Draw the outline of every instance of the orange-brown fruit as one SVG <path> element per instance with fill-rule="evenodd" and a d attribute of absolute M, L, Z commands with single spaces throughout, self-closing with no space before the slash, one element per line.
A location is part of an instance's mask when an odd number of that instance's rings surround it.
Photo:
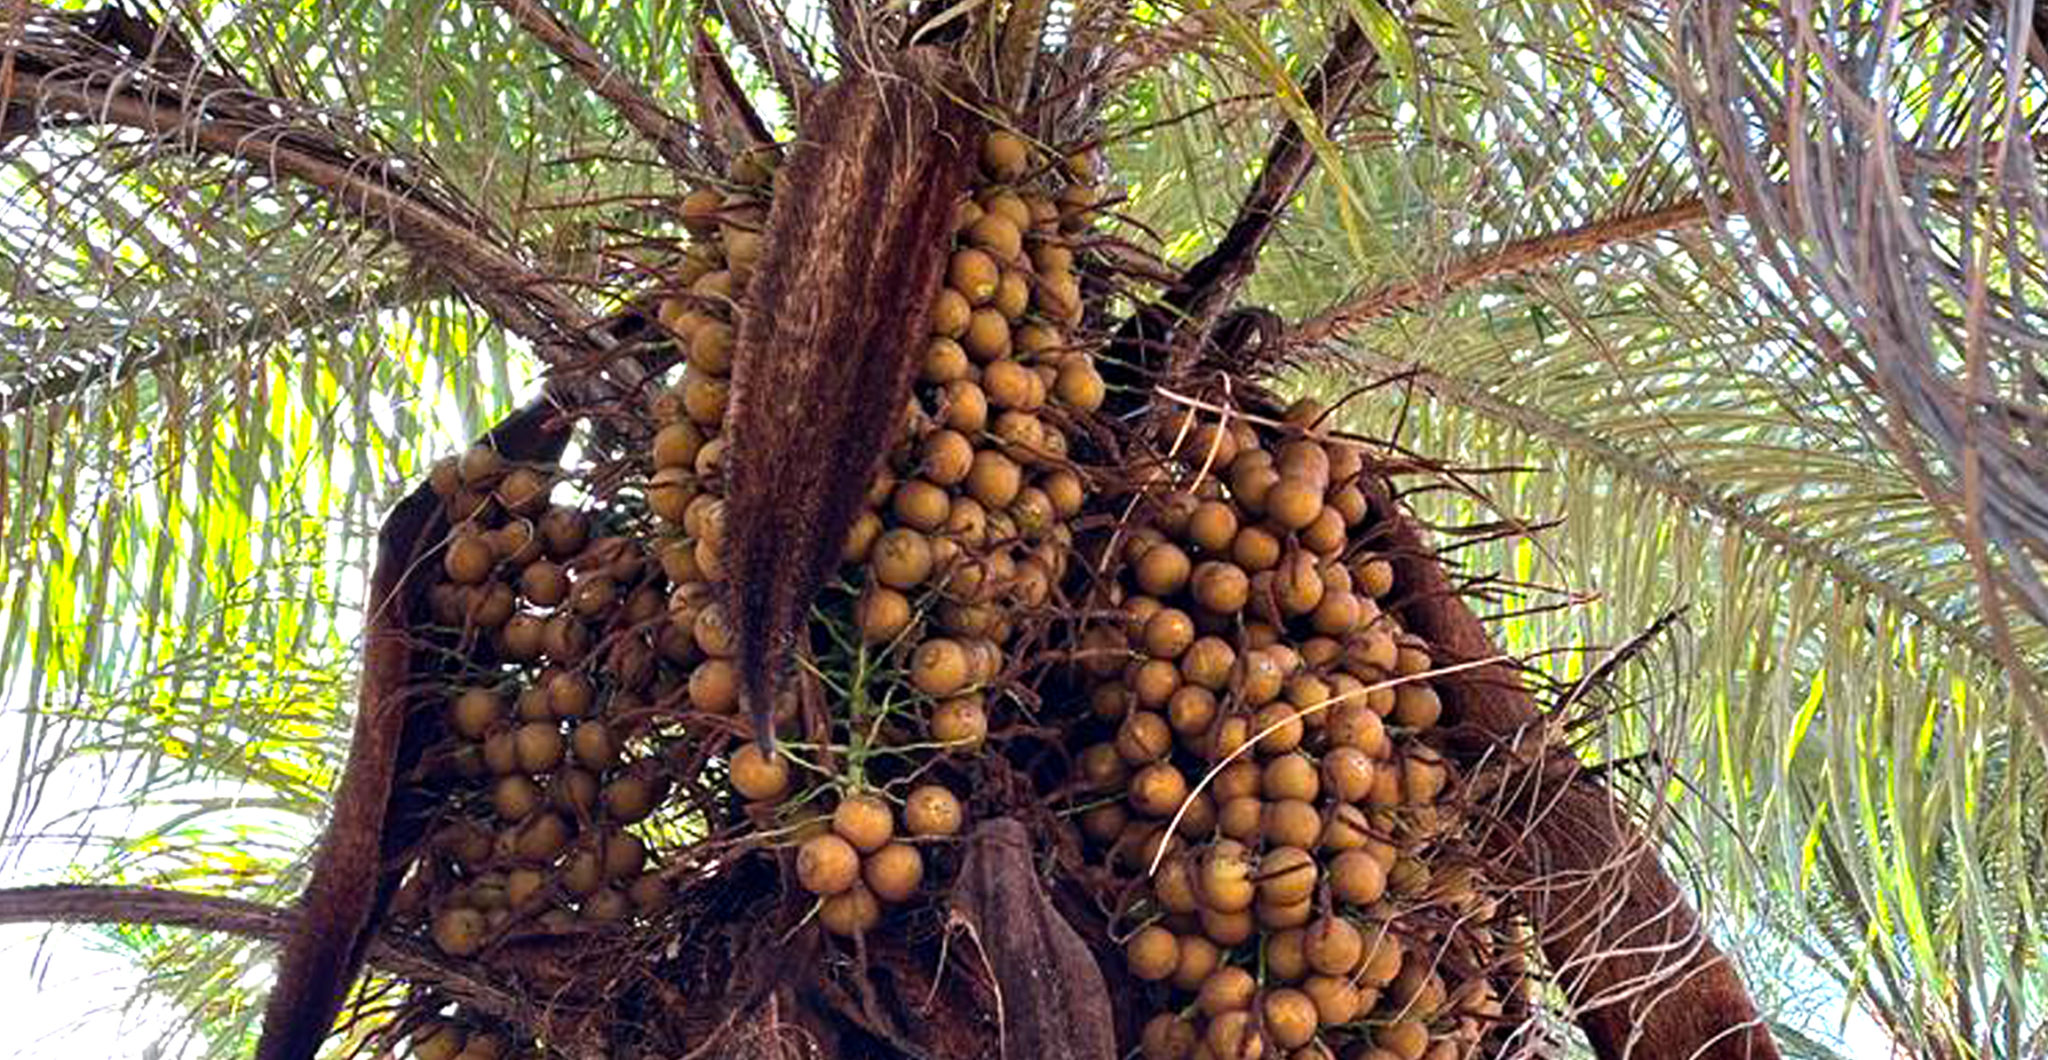
<path fill-rule="evenodd" d="M 860 855 L 849 842 L 834 832 L 812 837 L 801 844 L 797 852 L 796 867 L 799 883 L 814 895 L 827 896 L 838 894 L 857 884 L 860 874 Z"/>
<path fill-rule="evenodd" d="M 910 835 L 919 837 L 956 835 L 964 825 L 964 809 L 959 800 L 948 788 L 935 784 L 927 784 L 912 790 L 907 797 L 903 813 L 905 828 Z"/>
<path fill-rule="evenodd" d="M 730 774 L 734 788 L 747 800 L 756 802 L 778 800 L 788 793 L 790 786 L 790 773 L 787 763 L 773 752 L 765 752 L 756 744 L 750 743 L 742 746 L 733 753 L 730 763 Z"/>
<path fill-rule="evenodd" d="M 1314 1037 L 1320 1022 L 1317 1006 L 1309 996 L 1300 990 L 1283 988 L 1266 992 L 1260 1002 L 1265 1033 L 1281 1048 L 1294 1049 L 1307 1045 Z"/>
<path fill-rule="evenodd" d="M 890 842 L 873 852 L 863 861 L 862 877 L 868 889 L 880 900 L 893 903 L 906 901 L 915 894 L 923 879 L 924 867 L 922 856 L 914 847 L 902 842 Z"/>
<path fill-rule="evenodd" d="M 1200 987 L 1196 1001 L 1197 1007 L 1203 1014 L 1212 1018 L 1228 1013 L 1246 1011 L 1252 1006 L 1257 990 L 1257 982 L 1246 969 L 1233 966 L 1217 968 Z"/>
<path fill-rule="evenodd" d="M 1312 968 L 1319 973 L 1329 975 L 1344 975 L 1356 968 L 1364 951 L 1364 941 L 1358 929 L 1348 920 L 1335 916 L 1326 916 L 1317 919 L 1307 927 L 1304 939 L 1305 953 Z"/>
<path fill-rule="evenodd" d="M 913 685 L 926 695 L 936 698 L 945 698 L 956 694 L 968 687 L 972 677 L 968 652 L 959 641 L 946 638 L 934 638 L 918 645 L 911 657 L 910 672 Z"/>
<path fill-rule="evenodd" d="M 1156 925 L 1151 925 L 1138 931 L 1126 941 L 1125 950 L 1127 965 L 1135 977 L 1150 982 L 1162 981 L 1173 974 L 1179 962 L 1179 941 L 1169 929 Z"/>
<path fill-rule="evenodd" d="M 853 937 L 873 929 L 880 922 L 882 913 L 880 903 L 875 894 L 862 884 L 854 882 L 845 889 L 824 898 L 819 907 L 818 920 L 830 933 L 843 937 Z"/>
<path fill-rule="evenodd" d="M 988 720 L 985 708 L 979 695 L 955 696 L 940 703 L 931 716 L 930 733 L 932 739 L 954 751 L 972 753 L 981 747 L 988 734 Z"/>
<path fill-rule="evenodd" d="M 1289 846 L 1270 848 L 1260 859 L 1257 878 L 1259 900 L 1267 903 L 1289 905 L 1305 901 L 1314 894 L 1318 873 L 1317 863 L 1305 848 Z"/>
<path fill-rule="evenodd" d="M 1204 1043 L 1219 1060 L 1261 1060 L 1266 1051 L 1267 1033 L 1261 1031 L 1248 1011 L 1231 1011 L 1212 1018 L 1205 1029 Z"/>
<path fill-rule="evenodd" d="M 1160 1013 L 1147 1022 L 1141 1033 L 1140 1050 L 1143 1060 L 1190 1060 L 1195 1054 L 1199 1037 L 1193 1024 L 1172 1013 Z"/>
<path fill-rule="evenodd" d="M 452 907 L 439 913 L 433 920 L 431 933 L 436 946 L 449 955 L 459 957 L 473 956 L 481 950 L 487 937 L 488 929 L 484 913 L 480 910 L 466 907 Z"/>
<path fill-rule="evenodd" d="M 1331 891 L 1338 900 L 1359 906 L 1369 905 L 1379 900 L 1386 888 L 1386 870 L 1378 861 L 1362 848 L 1341 852 L 1330 864 Z"/>
<path fill-rule="evenodd" d="M 873 853 L 889 842 L 894 832 L 894 818 L 890 806 L 877 795 L 863 793 L 850 796 L 842 800 L 833 813 L 832 830 L 862 853 Z"/>
<path fill-rule="evenodd" d="M 1188 785 L 1184 776 L 1168 762 L 1156 762 L 1140 770 L 1131 780 L 1129 797 L 1133 808 L 1146 816 L 1165 817 L 1174 814 L 1188 794 Z"/>

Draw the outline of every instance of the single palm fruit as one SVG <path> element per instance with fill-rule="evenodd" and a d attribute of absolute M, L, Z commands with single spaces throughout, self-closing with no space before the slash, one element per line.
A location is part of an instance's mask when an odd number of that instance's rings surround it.
<path fill-rule="evenodd" d="M 1257 983 L 1246 969 L 1233 966 L 1225 966 L 1219 968 L 1206 979 L 1197 993 L 1196 1005 L 1202 1013 L 1212 1018 L 1229 1012 L 1249 1010 L 1257 991 Z"/>
<path fill-rule="evenodd" d="M 596 776 L 588 771 L 572 767 L 558 771 L 550 780 L 548 787 L 548 796 L 550 804 L 573 814 L 587 814 L 597 807 L 600 795 L 600 790 Z"/>
<path fill-rule="evenodd" d="M 551 772 L 561 761 L 564 753 L 562 734 L 556 724 L 552 721 L 544 723 L 530 723 L 520 726 L 515 733 L 516 755 L 519 768 L 529 774 Z"/>
<path fill-rule="evenodd" d="M 968 243 L 985 251 L 998 262 L 1015 262 L 1021 258 L 1023 251 L 1023 235 L 1021 229 L 1010 217 L 995 213 L 985 213 L 982 217 L 973 222 L 964 234 Z"/>
<path fill-rule="evenodd" d="M 1310 974 L 1305 954 L 1303 930 L 1297 926 L 1268 932 L 1262 941 L 1261 952 L 1268 982 L 1296 983 Z"/>
<path fill-rule="evenodd" d="M 1260 900 L 1268 903 L 1289 905 L 1304 901 L 1314 894 L 1318 873 L 1316 862 L 1306 849 L 1283 846 L 1268 850 L 1260 859 L 1256 881 Z"/>
<path fill-rule="evenodd" d="M 1319 1027 L 1320 1018 L 1315 1002 L 1305 993 L 1297 989 L 1283 988 L 1266 992 L 1260 1001 L 1264 1030 L 1275 1044 L 1288 1049 L 1299 1048 L 1308 1044 Z"/>
<path fill-rule="evenodd" d="M 897 589 L 909 589 L 923 583 L 932 573 L 934 561 L 930 539 L 915 531 L 903 527 L 886 531 L 876 542 L 870 561 L 875 576 L 883 585 Z"/>
<path fill-rule="evenodd" d="M 499 779 L 492 787 L 491 800 L 494 811 L 502 818 L 508 821 L 522 820 L 537 810 L 542 803 L 542 792 L 530 777 L 518 774 L 513 774 Z"/>
<path fill-rule="evenodd" d="M 1000 267 L 996 259 L 985 251 L 971 247 L 956 251 L 950 258 L 946 284 L 976 306 L 983 305 L 993 298 L 1000 279 Z"/>
<path fill-rule="evenodd" d="M 457 469 L 463 484 L 473 488 L 481 488 L 491 484 L 504 472 L 504 461 L 498 452 L 489 445 L 476 445 L 465 451 L 459 459 Z"/>
<path fill-rule="evenodd" d="M 1189 934 L 1178 937 L 1178 959 L 1170 979 L 1177 989 L 1191 992 L 1196 990 L 1220 964 L 1223 952 L 1214 942 L 1199 934 Z"/>
<path fill-rule="evenodd" d="M 988 718 L 980 695 L 955 696 L 942 702 L 933 713 L 930 722 L 930 736 L 936 742 L 961 753 L 972 753 L 979 750 L 985 741 L 988 733 Z"/>
<path fill-rule="evenodd" d="M 1009 322 L 999 310 L 991 306 L 984 306 L 973 310 L 966 332 L 961 338 L 962 346 L 974 360 L 985 363 L 1007 357 L 1013 348 Z"/>
<path fill-rule="evenodd" d="M 529 601 L 541 607 L 552 607 L 560 604 L 568 597 L 569 583 L 566 571 L 559 565 L 546 561 L 539 561 L 528 565 L 521 573 L 521 590 Z"/>
<path fill-rule="evenodd" d="M 945 525 L 950 509 L 950 497 L 940 486 L 928 481 L 913 478 L 900 483 L 892 497 L 891 511 L 898 524 L 928 533 L 936 531 Z"/>
<path fill-rule="evenodd" d="M 562 671 L 550 677 L 546 686 L 550 713 L 557 718 L 569 718 L 582 716 L 590 711 L 595 702 L 595 689 L 588 677 L 578 673 Z"/>
<path fill-rule="evenodd" d="M 1313 801 L 1320 792 L 1320 782 L 1316 765 L 1305 755 L 1297 751 L 1270 758 L 1263 767 L 1262 790 L 1268 798 Z"/>
<path fill-rule="evenodd" d="M 1030 305 L 1030 283 L 1023 271 L 1016 269 L 1005 269 L 999 281 L 997 290 L 991 305 L 1014 325 L 1026 315 Z M 1017 349 L 1016 338 L 1013 332 L 1013 350 Z"/>
<path fill-rule="evenodd" d="M 1016 134 L 1003 130 L 997 130 L 988 134 L 981 147 L 980 162 L 983 172 L 993 181 L 1004 184 L 1016 182 L 1024 176 L 1029 166 L 1030 152 L 1028 142 Z"/>
<path fill-rule="evenodd" d="M 731 661 L 723 659 L 710 659 L 696 666 L 688 680 L 687 689 L 691 705 L 696 710 L 713 715 L 728 716 L 737 713 L 739 698 L 738 670 Z"/>
<path fill-rule="evenodd" d="M 1246 843 L 1256 842 L 1261 834 L 1264 805 L 1258 798 L 1251 796 L 1239 796 L 1224 800 L 1219 804 L 1217 826 L 1219 833 L 1225 837 Z"/>
<path fill-rule="evenodd" d="M 568 892 L 579 897 L 586 897 L 601 889 L 604 883 L 603 867 L 600 852 L 589 849 L 581 849 L 574 852 L 563 866 L 560 877 L 562 885 Z"/>
<path fill-rule="evenodd" d="M 1358 590 L 1376 598 L 1384 597 L 1392 590 L 1394 575 L 1392 564 L 1384 558 L 1368 557 L 1356 561 L 1351 568 Z"/>
<path fill-rule="evenodd" d="M 481 688 L 470 688 L 462 691 L 450 705 L 450 726 L 459 734 L 470 739 L 481 739 L 504 718 L 505 706 L 503 697 L 493 690 Z"/>
<path fill-rule="evenodd" d="M 1341 852 L 1330 864 L 1331 893 L 1339 900 L 1357 906 L 1367 906 L 1379 900 L 1386 889 L 1386 870 L 1378 861 L 1362 848 Z"/>
<path fill-rule="evenodd" d="M 1351 803 L 1362 801 L 1368 796 L 1372 788 L 1376 767 L 1372 758 L 1357 746 L 1346 743 L 1338 743 L 1323 754 L 1320 766 L 1324 789 L 1341 801 Z M 1325 740 L 1335 740 L 1338 734 L 1330 729 L 1335 723 L 1335 718 L 1325 729 Z"/>
<path fill-rule="evenodd" d="M 1279 562 L 1282 555 L 1281 543 L 1270 531 L 1260 526 L 1246 526 L 1241 528 L 1232 543 L 1230 557 L 1236 565 L 1250 574 L 1273 569 Z"/>
<path fill-rule="evenodd" d="M 1319 973 L 1329 975 L 1346 975 L 1357 967 L 1364 950 L 1364 941 L 1358 929 L 1348 920 L 1334 916 L 1326 916 L 1317 919 L 1307 927 L 1304 940 L 1305 952 L 1311 967 Z"/>
<path fill-rule="evenodd" d="M 941 384 L 971 377 L 973 367 L 964 348 L 950 337 L 935 335 L 928 345 L 919 370 L 919 381 L 931 384 Z"/>
<path fill-rule="evenodd" d="M 1251 856 L 1243 844 L 1226 838 L 1213 844 L 1200 862 L 1198 877 L 1199 896 L 1204 907 L 1219 912 L 1229 913 L 1248 909 L 1253 904 L 1256 894 L 1253 878 L 1254 868 Z"/>
<path fill-rule="evenodd" d="M 1059 367 L 1053 388 L 1053 396 L 1068 407 L 1084 413 L 1093 412 L 1100 408 L 1106 397 L 1106 383 L 1094 366 L 1082 358 L 1065 362 Z"/>
<path fill-rule="evenodd" d="M 964 824 L 964 810 L 959 800 L 948 788 L 935 784 L 927 784 L 912 790 L 907 797 L 903 813 L 905 828 L 911 836 L 950 836 L 958 833 Z"/>
<path fill-rule="evenodd" d="M 1222 692 L 1228 685 L 1236 664 L 1236 653 L 1225 640 L 1216 636 L 1205 636 L 1197 639 L 1180 658 L 1179 665 L 1183 677 L 1188 684 L 1213 692 Z"/>
<path fill-rule="evenodd" d="M 970 322 L 973 306 L 965 294 L 950 287 L 941 289 L 934 301 L 931 313 L 931 328 L 936 335 L 956 340 L 965 333 Z"/>
<path fill-rule="evenodd" d="M 1267 1035 L 1255 1025 L 1251 1013 L 1244 1011 L 1231 1011 L 1212 1018 L 1204 1031 L 1204 1043 L 1216 1057 L 1234 1060 L 1261 1060 L 1265 1053 Z"/>
<path fill-rule="evenodd" d="M 1348 1023 L 1361 1014 L 1361 996 L 1358 989 L 1347 976 L 1311 975 L 1303 981 L 1300 988 L 1313 1002 L 1317 1010 L 1319 1022 L 1325 1025 Z"/>
<path fill-rule="evenodd" d="M 1116 751 L 1123 760 L 1133 766 L 1145 765 L 1163 759 L 1173 748 L 1171 728 L 1160 715 L 1146 711 L 1133 711 L 1119 728 L 1115 741 Z"/>
<path fill-rule="evenodd" d="M 908 596 L 882 585 L 869 585 L 855 602 L 855 620 L 863 641 L 869 644 L 884 644 L 893 641 L 909 627 L 913 619 L 912 608 Z"/>
<path fill-rule="evenodd" d="M 572 826 L 560 815 L 550 812 L 543 812 L 534 816 L 517 830 L 514 840 L 514 852 L 522 859 L 533 862 L 549 861 L 558 856 L 568 845 L 573 835 Z"/>
<path fill-rule="evenodd" d="M 1038 399 L 1036 376 L 1031 370 L 1013 360 L 994 360 L 984 368 L 981 384 L 991 403 L 998 408 L 1031 411 L 1043 403 Z"/>
<path fill-rule="evenodd" d="M 1171 660 L 1178 659 L 1194 643 L 1197 633 L 1193 620 L 1184 612 L 1174 608 L 1162 608 L 1146 619 L 1141 638 L 1146 651 L 1156 659 Z M 1162 546 L 1147 555 L 1154 553 L 1172 546 Z"/>
<path fill-rule="evenodd" d="M 971 442 L 965 434 L 951 429 L 939 429 L 926 436 L 920 447 L 921 460 L 920 472 L 924 478 L 941 486 L 955 486 L 965 481 L 972 469 L 975 452 Z"/>
<path fill-rule="evenodd" d="M 1142 769 L 1132 778 L 1129 796 L 1132 807 L 1142 814 L 1153 817 L 1167 817 L 1177 811 L 1189 792 L 1185 777 L 1168 762 L 1156 762 Z"/>
<path fill-rule="evenodd" d="M 860 858 L 854 847 L 838 834 L 828 833 L 810 838 L 798 847 L 796 870 L 800 884 L 811 893 L 821 896 L 836 895 L 855 885 L 860 876 Z"/>
<path fill-rule="evenodd" d="M 657 796 L 655 783 L 649 779 L 629 773 L 606 784 L 602 790 L 601 799 L 608 817 L 621 822 L 630 823 L 643 819 L 651 813 Z"/>
<path fill-rule="evenodd" d="M 431 933 L 436 946 L 449 955 L 459 957 L 473 956 L 482 949 L 488 930 L 484 911 L 467 907 L 453 907 L 442 911 L 433 918 Z"/>
<path fill-rule="evenodd" d="M 967 652 L 960 642 L 949 638 L 934 638 L 918 645 L 911 657 L 910 672 L 913 685 L 926 695 L 942 699 L 956 694 L 967 687 L 971 679 L 970 662 Z"/>
<path fill-rule="evenodd" d="M 733 753 L 730 763 L 730 775 L 734 787 L 746 800 L 758 802 L 778 800 L 786 794 L 790 787 L 790 775 L 787 763 L 772 751 L 763 751 L 757 743 L 746 743 Z"/>
<path fill-rule="evenodd" d="M 1198 1038 L 1194 1025 L 1171 1012 L 1156 1014 L 1141 1031 L 1141 1055 L 1144 1060 L 1188 1060 L 1195 1054 Z"/>
<path fill-rule="evenodd" d="M 450 541 L 444 553 L 444 570 L 451 581 L 465 585 L 476 585 L 488 578 L 496 562 L 496 555 L 488 542 L 481 534 L 470 532 L 458 532 Z"/>
<path fill-rule="evenodd" d="M 1170 726 L 1175 733 L 1186 738 L 1197 738 L 1213 724 L 1218 708 L 1217 696 L 1208 689 L 1189 682 L 1176 689 L 1166 702 L 1166 713 Z M 1120 691 L 1126 691 L 1118 686 L 1105 686 Z"/>
<path fill-rule="evenodd" d="M 1429 1038 L 1426 1024 L 1418 1020 L 1403 1020 L 1380 1026 L 1373 1031 L 1374 1045 L 1403 1060 L 1421 1060 L 1428 1048 Z"/>
<path fill-rule="evenodd" d="M 844 890 L 825 898 L 819 906 L 818 920 L 829 932 L 842 937 L 854 937 L 873 929 L 880 922 L 882 912 L 879 900 L 866 886 L 856 882 Z"/>
<path fill-rule="evenodd" d="M 616 738 L 607 724 L 598 720 L 589 720 L 578 724 L 573 731 L 571 738 L 571 748 L 579 764 L 591 769 L 601 771 L 615 765 L 619 756 L 619 748 Z"/>
<path fill-rule="evenodd" d="M 1428 747 L 1415 747 L 1408 752 L 1401 765 L 1403 802 L 1412 805 L 1427 805 L 1435 802 L 1448 783 L 1449 774 L 1440 754 Z"/>
<path fill-rule="evenodd" d="M 1275 845 L 1297 846 L 1305 848 L 1315 845 L 1324 829 L 1321 816 L 1312 804 L 1302 800 L 1278 799 L 1265 803 L 1260 826 L 1262 834 L 1267 843 Z"/>
<path fill-rule="evenodd" d="M 923 879 L 924 867 L 922 857 L 914 847 L 902 842 L 890 842 L 870 854 L 863 862 L 862 875 L 868 889 L 882 901 L 896 903 L 905 901 L 915 894 Z"/>
<path fill-rule="evenodd" d="M 877 795 L 863 793 L 850 796 L 840 802 L 832 817 L 832 830 L 865 855 L 880 849 L 893 837 L 894 821 L 890 806 Z"/>
<path fill-rule="evenodd" d="M 1412 682 L 1395 687 L 1395 704 L 1391 719 L 1397 724 L 1413 728 L 1426 728 L 1436 724 L 1442 713 L 1442 704 L 1435 690 L 1425 683 Z"/>
<path fill-rule="evenodd" d="M 939 416 L 945 426 L 972 435 L 984 429 L 988 420 L 988 401 L 985 393 L 977 383 L 964 379 L 945 385 L 941 398 Z"/>
<path fill-rule="evenodd" d="M 1143 554 L 1136 566 L 1135 574 L 1137 584 L 1142 591 L 1158 597 L 1165 597 L 1177 592 L 1188 582 L 1192 564 L 1184 551 L 1170 543 L 1162 543 Z"/>
<path fill-rule="evenodd" d="M 1152 982 L 1164 980 L 1173 974 L 1180 958 L 1178 938 L 1169 930 L 1156 924 L 1139 930 L 1126 942 L 1125 949 L 1127 964 L 1132 974 L 1141 980 Z"/>
<path fill-rule="evenodd" d="M 1000 452 L 984 449 L 976 453 L 966 483 L 968 494 L 991 510 L 1007 508 L 1017 496 L 1022 487 L 1022 472 L 1017 463 Z"/>

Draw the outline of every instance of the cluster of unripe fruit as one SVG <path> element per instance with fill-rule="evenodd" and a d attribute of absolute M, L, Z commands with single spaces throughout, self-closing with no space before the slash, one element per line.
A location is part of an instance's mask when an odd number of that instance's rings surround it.
<path fill-rule="evenodd" d="M 1125 940 L 1129 970 L 1174 1002 L 1147 1026 L 1143 1044 L 1149 1060 L 1345 1055 L 1380 1060 L 1467 1056 L 1500 1008 L 1489 979 L 1491 903 L 1474 891 L 1472 871 L 1451 864 L 1451 769 L 1424 739 L 1443 709 L 1428 681 L 1431 653 L 1379 605 L 1394 588 L 1392 566 L 1373 551 L 1375 530 L 1358 449 L 1310 429 L 1320 411 L 1306 404 L 1268 427 L 1187 415 L 1164 425 L 1163 458 L 1108 558 L 1117 575 L 1090 609 L 1114 617 L 1083 632 L 1078 658 L 1106 738 L 1080 753 L 1081 778 L 1096 798 L 1081 814 L 1082 828 L 1119 870 L 1148 877 L 1138 928 Z"/>
<path fill-rule="evenodd" d="M 487 446 L 436 465 L 429 478 L 453 525 L 440 553 L 440 580 L 426 592 L 432 619 L 455 636 L 466 665 L 446 691 L 443 718 L 447 736 L 431 761 L 454 792 L 421 860 L 400 894 L 399 912 L 423 914 L 432 942 L 451 956 L 476 956 L 494 938 L 516 928 L 557 931 L 657 912 L 668 902 L 668 885 L 634 827 L 656 812 L 669 786 L 655 730 L 656 703 L 677 696 L 696 649 L 665 620 L 663 575 L 633 536 L 595 533 L 588 513 L 550 503 L 557 469 L 509 463 Z"/>

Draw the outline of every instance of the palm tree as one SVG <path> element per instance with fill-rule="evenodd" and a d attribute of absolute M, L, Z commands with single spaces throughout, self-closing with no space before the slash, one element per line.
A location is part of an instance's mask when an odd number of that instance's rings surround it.
<path fill-rule="evenodd" d="M 1853 1007 L 1911 1055 L 2024 1058 L 2048 1047 L 2039 907 L 2048 561 L 2036 139 L 2044 76 L 2030 6 L 1436 4 L 878 5 L 549 8 L 541 3 L 187 6 L 165 15 L 60 12 L 26 0 L 8 7 L 0 71 L 8 339 L 0 366 L 4 685 L 17 760 L 4 833 L 22 878 L 68 886 L 0 894 L 0 919 L 170 925 L 207 933 L 131 935 L 211 1051 L 246 1052 L 255 1032 L 234 935 L 279 938 L 344 757 L 376 527 L 433 460 L 502 419 L 547 376 L 563 381 L 641 301 L 678 245 L 677 201 L 737 141 L 799 133 L 818 85 L 872 65 L 871 45 L 912 24 L 982 43 L 1053 143 L 1097 142 L 1123 193 L 1100 253 L 1122 278 L 1116 314 L 1163 303 L 1200 321 L 1243 299 L 1277 312 L 1258 366 L 1280 391 L 1322 395 L 1350 428 L 1426 456 L 1462 487 L 1409 493 L 1501 645 L 1533 663 L 1560 734 L 1655 823 L 1662 856 L 1740 966 L 1787 1053 L 1846 1053 L 1829 1024 Z M 385 939 L 370 954 L 381 975 L 446 975 L 431 955 Z M 1802 1018 L 1794 992 L 1825 982 L 1831 1010 Z"/>

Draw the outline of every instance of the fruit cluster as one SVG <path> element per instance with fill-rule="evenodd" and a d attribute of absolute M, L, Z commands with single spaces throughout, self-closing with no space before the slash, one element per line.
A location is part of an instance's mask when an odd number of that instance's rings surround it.
<path fill-rule="evenodd" d="M 988 738 L 992 694 L 1001 686 L 1019 615 L 1047 609 L 1066 570 L 1074 519 L 1086 501 L 1083 478 L 1067 459 L 1068 429 L 1103 401 L 1104 383 L 1071 335 L 1080 313 L 1080 290 L 1067 237 L 1081 225 L 1092 198 L 1072 185 L 1055 199 L 1037 191 L 1033 149 L 1020 137 L 998 130 L 982 142 L 973 197 L 958 206 L 953 254 L 930 312 L 931 331 L 898 442 L 844 545 L 843 587 L 819 602 L 825 625 L 843 625 L 859 689 L 839 688 L 829 749 L 790 740 L 773 756 L 748 743 L 729 755 L 730 786 L 762 817 L 784 810 L 797 844 L 796 878 L 819 899 L 818 916 L 827 929 L 846 936 L 875 926 L 885 904 L 909 900 L 925 877 L 924 855 L 913 840 L 950 836 L 960 829 L 965 808 L 943 783 L 923 783 L 904 795 L 891 794 L 888 777 L 910 775 L 911 746 L 970 754 Z M 686 346 L 688 364 L 679 383 L 657 401 L 648 507 L 672 532 L 656 548 L 674 585 L 670 613 L 702 655 L 687 680 L 693 711 L 730 718 L 740 732 L 740 684 L 721 586 L 726 509 L 722 488 L 722 431 L 735 330 L 729 292 L 745 286 L 768 205 L 763 181 L 730 193 L 698 192 L 684 212 L 700 242 L 690 252 L 689 293 L 665 304 L 661 318 Z M 872 726 L 861 707 L 892 704 Z M 827 765 L 827 750 L 851 763 L 842 771 Z M 795 711 L 791 695 L 777 712 L 784 720 Z M 825 827 L 823 799 L 837 799 Z M 916 726 L 897 724 L 899 714 L 917 716 Z"/>
<path fill-rule="evenodd" d="M 1161 439 L 1169 453 L 1111 550 L 1117 578 L 1094 602 L 1093 613 L 1115 616 L 1083 632 L 1078 662 L 1093 680 L 1089 703 L 1106 736 L 1080 753 L 1082 779 L 1098 800 L 1081 814 L 1082 827 L 1120 870 L 1149 877 L 1125 951 L 1130 971 L 1177 1001 L 1148 1024 L 1142 1044 L 1150 1060 L 1332 1055 L 1338 1047 L 1370 1060 L 1466 1056 L 1499 1010 L 1489 978 L 1491 908 L 1444 837 L 1455 820 L 1452 771 L 1427 740 L 1443 709 L 1429 682 L 1431 651 L 1380 606 L 1393 589 L 1393 566 L 1372 551 L 1374 528 L 1359 449 L 1313 430 L 1319 411 L 1305 403 L 1274 426 L 1188 414 L 1170 423 Z"/>
<path fill-rule="evenodd" d="M 433 942 L 452 956 L 476 955 L 495 936 L 525 921 L 545 930 L 617 921 L 664 906 L 668 888 L 634 827 L 655 811 L 666 790 L 665 771 L 650 737 L 654 702 L 678 689 L 687 654 L 663 628 L 662 576 L 630 534 L 594 534 L 588 513 L 551 503 L 555 469 L 507 464 L 494 449 L 478 447 L 435 468 L 429 478 L 454 527 L 440 554 L 443 579 L 426 594 L 431 617 L 457 640 L 463 665 L 445 694 L 446 740 L 432 764 L 455 788 L 425 857 L 402 893 L 401 911 L 424 910 Z"/>

